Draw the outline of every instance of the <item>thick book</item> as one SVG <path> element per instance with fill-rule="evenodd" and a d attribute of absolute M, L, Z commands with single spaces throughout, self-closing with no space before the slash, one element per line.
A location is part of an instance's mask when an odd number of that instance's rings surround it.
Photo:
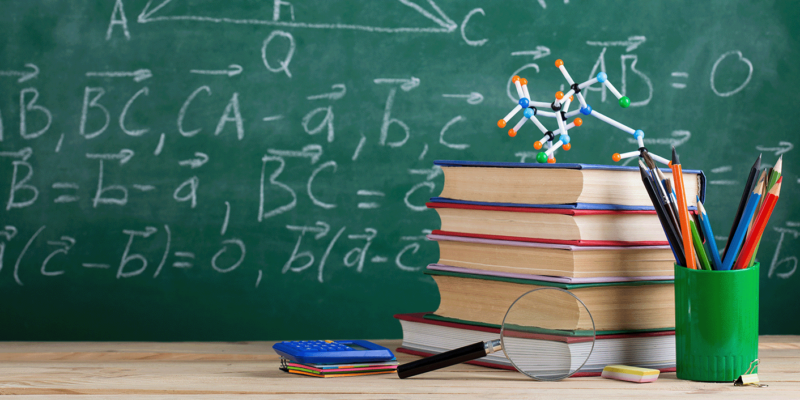
<path fill-rule="evenodd" d="M 629 334 L 597 335 L 594 347 L 586 363 L 575 376 L 599 376 L 605 366 L 611 364 L 619 364 L 658 369 L 665 373 L 675 371 L 676 361 L 674 330 Z M 397 351 L 420 356 L 427 356 L 440 353 L 481 341 L 486 341 L 499 338 L 500 330 L 496 328 L 433 320 L 425 317 L 425 313 L 395 314 L 401 324 L 403 332 L 403 344 Z M 585 347 L 591 346 L 591 341 L 584 337 L 562 337 L 554 339 L 563 350 L 576 354 L 585 354 Z M 513 366 L 501 351 L 470 362 L 472 364 L 514 370 Z"/>
<path fill-rule="evenodd" d="M 568 205 L 576 208 L 615 209 L 654 209 L 643 184 L 638 167 L 634 167 L 582 164 L 557 164 L 459 161 L 440 160 L 433 162 L 442 168 L 445 178 L 444 186 L 439 198 L 470 202 L 492 203 L 496 205 Z M 696 195 L 703 201 L 705 194 L 705 177 L 702 171 L 684 170 L 684 186 L 686 190 L 687 205 L 696 207 Z M 666 175 L 671 176 L 670 169 L 661 169 Z"/>
<path fill-rule="evenodd" d="M 596 279 L 597 283 L 604 279 L 621 281 L 638 279 L 655 280 L 671 279 L 674 275 L 674 258 L 669 246 L 580 246 L 561 244 L 475 238 L 449 235 L 430 234 L 427 238 L 438 242 L 440 258 L 437 264 L 441 265 L 461 268 L 477 274 L 524 278 L 536 276 L 543 280 L 548 276 L 577 279 L 584 283 L 590 283 L 587 279 Z"/>
<path fill-rule="evenodd" d="M 441 300 L 434 316 L 454 321 L 468 321 L 472 324 L 482 324 L 493 327 L 500 327 L 509 306 L 524 293 L 540 287 L 557 287 L 571 292 L 585 304 L 586 310 L 578 302 L 553 304 L 545 304 L 530 312 L 541 314 L 543 318 L 557 322 L 558 328 L 579 331 L 591 330 L 593 321 L 596 332 L 604 334 L 673 329 L 675 321 L 674 296 L 674 281 L 668 280 L 575 284 L 464 273 L 430 269 L 426 269 L 425 273 L 433 277 L 438 286 Z"/>
<path fill-rule="evenodd" d="M 655 211 L 645 210 L 593 210 L 550 208 L 528 208 L 433 202 L 427 202 L 427 207 L 434 209 L 439 215 L 442 229 L 433 231 L 434 234 L 504 240 L 526 241 L 593 246 L 669 245 L 667 239 Z"/>

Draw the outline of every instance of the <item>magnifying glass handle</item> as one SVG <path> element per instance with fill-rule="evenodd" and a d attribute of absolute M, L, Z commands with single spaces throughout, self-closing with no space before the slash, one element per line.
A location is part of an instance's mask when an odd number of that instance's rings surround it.
<path fill-rule="evenodd" d="M 420 374 L 469 361 L 479 358 L 502 349 L 501 342 L 499 339 L 485 342 L 479 342 L 412 362 L 398 366 L 397 371 L 399 378 L 403 379 Z"/>

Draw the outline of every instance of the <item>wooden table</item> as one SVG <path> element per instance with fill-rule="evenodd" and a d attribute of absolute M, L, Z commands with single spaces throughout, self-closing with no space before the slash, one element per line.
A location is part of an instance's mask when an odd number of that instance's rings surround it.
<path fill-rule="evenodd" d="M 558 382 L 536 382 L 517 372 L 462 365 L 404 380 L 398 379 L 395 374 L 349 378 L 323 379 L 290 375 L 278 370 L 279 358 L 271 349 L 273 342 L 205 343 L 54 342 L 0 342 L 0 394 L 45 395 L 64 397 L 139 398 L 144 395 L 151 399 L 184 395 L 217 399 L 229 397 L 358 399 L 367 398 L 442 398 L 446 397 L 595 399 L 602 398 L 666 398 L 687 399 L 687 394 L 721 398 L 800 398 L 800 336 L 761 336 L 759 350 L 761 362 L 759 377 L 768 388 L 735 387 L 731 384 L 691 382 L 676 379 L 675 373 L 664 373 L 656 383 L 636 384 L 599 378 L 572 378 Z M 390 348 L 396 348 L 401 342 L 397 340 L 375 341 Z M 417 358 L 397 353 L 401 363 Z"/>

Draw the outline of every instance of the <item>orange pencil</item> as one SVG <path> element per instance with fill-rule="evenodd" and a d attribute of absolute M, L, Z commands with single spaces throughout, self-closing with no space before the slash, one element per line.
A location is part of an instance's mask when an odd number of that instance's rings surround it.
<path fill-rule="evenodd" d="M 678 204 L 678 211 L 681 228 L 683 245 L 685 254 L 686 263 L 686 267 L 692 269 L 697 269 L 695 252 L 692 241 L 692 234 L 689 223 L 690 216 L 688 211 L 686 199 L 681 165 L 674 147 L 672 147 L 672 155 L 671 166 L 673 177 L 675 193 Z"/>
<path fill-rule="evenodd" d="M 750 261 L 753 257 L 755 250 L 760 238 L 763 233 L 777 201 L 779 197 L 782 182 L 782 178 L 779 178 L 775 185 L 769 191 L 765 201 L 758 214 L 752 226 L 752 233 L 748 237 L 732 269 L 744 269 L 748 267 Z"/>

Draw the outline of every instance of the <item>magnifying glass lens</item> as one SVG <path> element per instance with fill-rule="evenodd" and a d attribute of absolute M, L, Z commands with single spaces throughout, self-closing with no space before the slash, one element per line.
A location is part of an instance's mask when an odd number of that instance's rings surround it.
<path fill-rule="evenodd" d="M 510 306 L 504 318 L 501 330 L 501 344 L 506 357 L 516 369 L 532 378 L 539 380 L 559 380 L 573 375 L 586 363 L 593 349 L 595 338 L 595 327 L 591 314 L 581 300 L 568 291 L 557 288 L 540 288 L 525 293 Z"/>
<path fill-rule="evenodd" d="M 532 290 L 523 294 L 509 307 L 501 326 L 500 339 L 476 343 L 398 366 L 398 376 L 403 379 L 449 366 L 477 359 L 502 350 L 508 360 L 517 370 L 534 379 L 550 381 L 564 379 L 578 372 L 587 361 L 593 350 L 595 338 L 595 325 L 590 313 L 582 301 L 568 291 L 559 288 L 545 287 Z"/>

